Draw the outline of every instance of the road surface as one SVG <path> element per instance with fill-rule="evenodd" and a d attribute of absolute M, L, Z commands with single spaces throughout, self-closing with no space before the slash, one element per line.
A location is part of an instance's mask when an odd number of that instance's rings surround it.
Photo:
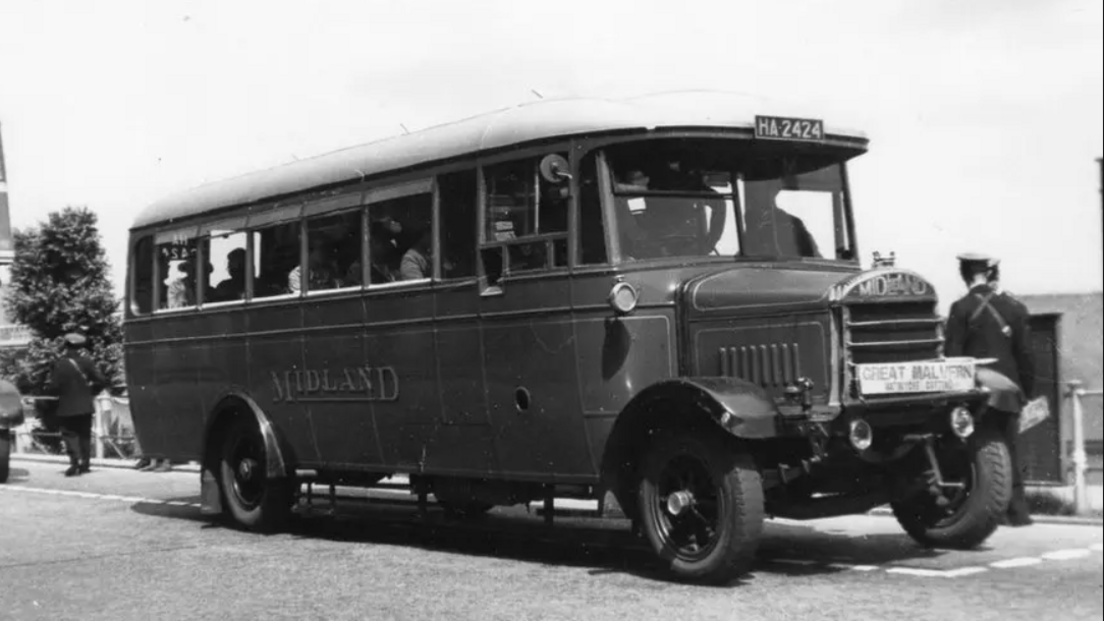
<path fill-rule="evenodd" d="M 0 619 L 110 621 L 166 619 L 242 620 L 263 619 L 557 620 L 856 619 L 997 620 L 1102 619 L 1102 527 L 1041 524 L 1025 529 L 1001 529 L 983 550 L 972 552 L 925 551 L 905 537 L 891 517 L 861 516 L 807 522 L 769 521 L 756 570 L 747 579 L 724 588 L 668 583 L 624 522 L 565 518 L 551 532 L 523 509 L 501 510 L 472 523 L 448 523 L 435 511 L 420 525 L 413 507 L 347 502 L 334 517 L 315 512 L 296 519 L 288 532 L 269 536 L 249 534 L 215 524 L 198 513 L 198 476 L 191 473 L 146 473 L 102 467 L 80 478 L 66 479 L 59 464 L 14 461 L 12 481 L 0 487 Z"/>

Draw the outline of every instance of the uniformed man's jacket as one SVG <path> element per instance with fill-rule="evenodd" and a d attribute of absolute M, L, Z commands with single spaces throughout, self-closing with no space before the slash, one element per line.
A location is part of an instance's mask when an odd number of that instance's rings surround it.
<path fill-rule="evenodd" d="M 989 285 L 979 285 L 972 288 L 968 294 L 953 303 L 947 321 L 945 355 L 949 357 L 964 356 L 979 358 L 996 358 L 998 362 L 987 366 L 1017 383 L 1029 400 L 1034 394 L 1034 369 L 1028 311 L 1022 303 L 1006 293 L 996 293 Z M 991 308 L 983 308 L 983 301 L 986 297 Z"/>
<path fill-rule="evenodd" d="M 63 356 L 54 364 L 47 388 L 48 394 L 59 397 L 54 416 L 67 417 L 94 413 L 93 397 L 101 392 L 106 386 L 106 382 L 94 363 L 82 356 Z"/>

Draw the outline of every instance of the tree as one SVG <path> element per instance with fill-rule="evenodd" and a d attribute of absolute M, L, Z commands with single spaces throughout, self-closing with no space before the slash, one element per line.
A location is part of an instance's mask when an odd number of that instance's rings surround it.
<path fill-rule="evenodd" d="M 0 375 L 10 378 L 24 395 L 40 395 L 45 387 L 52 364 L 58 358 L 64 334 L 78 330 L 88 338 L 90 356 L 107 378 L 119 377 L 122 356 L 122 326 L 116 314 L 118 301 L 113 294 L 109 278 L 109 265 L 99 236 L 96 214 L 84 207 L 66 207 L 63 211 L 50 213 L 47 221 L 15 233 L 15 255 L 11 270 L 11 281 L 6 300 L 9 312 L 15 321 L 30 328 L 33 336 L 25 351 L 0 351 Z"/>

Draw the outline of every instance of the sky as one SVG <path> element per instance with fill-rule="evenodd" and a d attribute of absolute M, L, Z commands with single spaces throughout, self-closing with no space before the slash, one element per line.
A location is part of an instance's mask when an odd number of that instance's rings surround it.
<path fill-rule="evenodd" d="M 160 197 L 195 185 L 533 100 L 565 96 L 615 97 L 682 89 L 719 89 L 801 101 L 824 110 L 827 125 L 840 110 L 871 138 L 870 151 L 853 162 L 851 170 L 859 243 L 867 266 L 873 251 L 896 252 L 897 264 L 932 279 L 945 306 L 962 292 L 954 256 L 968 250 L 1001 256 L 1004 287 L 1017 294 L 1101 291 L 1102 285 L 1101 199 L 1098 163 L 1104 140 L 1104 22 L 1100 0 L 1007 0 L 696 2 L 367 0 L 325 2 L 3 0 L 0 4 L 0 125 L 5 149 L 13 226 L 25 228 L 66 205 L 85 205 L 98 213 L 117 291 L 123 290 L 127 230 L 139 210 Z"/>

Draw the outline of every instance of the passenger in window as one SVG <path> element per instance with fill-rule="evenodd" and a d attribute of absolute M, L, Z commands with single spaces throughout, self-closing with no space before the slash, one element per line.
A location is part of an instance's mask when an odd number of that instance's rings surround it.
<path fill-rule="evenodd" d="M 189 260 L 178 263 L 178 270 L 183 275 L 168 286 L 168 308 L 174 308 L 196 306 L 196 287 L 197 281 L 195 271 L 195 261 Z M 212 267 L 208 264 L 208 274 L 213 271 Z"/>
<path fill-rule="evenodd" d="M 227 270 L 229 277 L 221 281 L 214 289 L 211 301 L 230 301 L 244 299 L 245 291 L 246 265 L 246 249 L 239 248 L 231 251 L 227 256 Z"/>
<path fill-rule="evenodd" d="M 393 282 L 399 278 L 397 265 L 399 261 L 398 253 L 393 236 L 402 231 L 399 223 L 386 219 L 372 222 L 369 228 L 369 284 L 383 284 Z M 349 268 L 346 278 L 349 282 L 361 283 L 361 262 L 357 259 Z"/>
<path fill-rule="evenodd" d="M 417 280 L 431 277 L 431 266 L 429 261 L 432 245 L 432 232 L 427 228 L 420 233 L 417 241 L 409 248 L 403 256 L 400 267 L 400 276 L 402 280 Z"/>
<path fill-rule="evenodd" d="M 649 189 L 650 179 L 642 170 L 633 168 L 623 172 L 617 179 L 617 190 L 625 192 L 635 192 L 646 191 Z"/>
<path fill-rule="evenodd" d="M 819 248 L 814 237 L 801 218 L 790 213 L 780 207 L 777 202 L 782 188 L 778 188 L 774 193 L 772 201 L 774 213 L 774 225 L 778 242 L 778 249 L 780 256 L 811 258 L 822 258 Z"/>
<path fill-rule="evenodd" d="M 340 286 L 340 280 L 336 277 L 335 272 L 329 260 L 329 254 L 322 243 L 311 248 L 308 259 L 308 290 L 316 291 L 336 288 Z M 290 293 L 301 293 L 301 265 L 289 272 L 288 279 L 288 288 Z"/>

